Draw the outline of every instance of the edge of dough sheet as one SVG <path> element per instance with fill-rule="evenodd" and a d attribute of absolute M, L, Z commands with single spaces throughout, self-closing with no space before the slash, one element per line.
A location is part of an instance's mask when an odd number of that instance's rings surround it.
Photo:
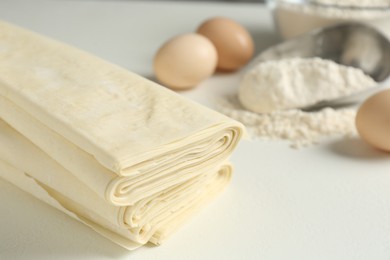
<path fill-rule="evenodd" d="M 144 243 L 138 243 L 128 239 L 78 214 L 78 207 L 82 206 L 63 196 L 45 185 L 23 171 L 18 169 L 4 161 L 0 158 L 0 178 L 4 179 L 17 187 L 62 212 L 88 226 L 98 233 L 115 243 L 129 250 L 134 250 L 144 245 Z M 192 202 L 191 207 L 187 208 L 174 218 L 168 218 L 154 235 L 150 238 L 149 242 L 159 246 L 162 243 L 186 222 L 190 218 L 191 218 L 206 205 L 213 201 L 218 194 L 226 187 L 231 178 L 232 168 L 231 163 L 227 163 L 218 170 L 218 174 L 222 173 L 226 176 L 220 179 L 220 181 L 217 185 L 213 185 L 206 193 L 202 194 L 201 198 Z"/>
<path fill-rule="evenodd" d="M 49 192 L 36 182 L 34 178 L 30 177 L 23 172 L 15 168 L 0 160 L 0 177 L 14 185 L 20 189 L 32 195 L 42 201 L 73 218 L 79 221 L 93 229 L 93 230 L 119 245 L 129 250 L 134 250 L 144 245 L 142 245 L 126 239 L 119 235 L 80 216 L 69 210 L 65 207 L 55 198 L 50 195 Z"/>

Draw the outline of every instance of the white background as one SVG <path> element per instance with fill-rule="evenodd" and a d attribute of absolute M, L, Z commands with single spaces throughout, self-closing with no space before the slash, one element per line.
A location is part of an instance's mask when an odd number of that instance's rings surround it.
<path fill-rule="evenodd" d="M 131 253 L 112 243 L 80 223 L 49 207 L 0 179 L 0 259 L 207 259 L 265 259 L 269 260 L 290 259 L 390 259 L 390 156 L 372 149 L 357 138 L 348 139 L 334 138 L 315 146 L 298 150 L 291 149 L 286 142 L 243 140 L 231 159 L 235 166 L 235 174 L 231 185 L 219 198 L 197 215 L 160 247 L 145 247 Z M 195 30 L 199 23 L 209 17 L 219 15 L 233 18 L 248 28 L 255 39 L 257 53 L 279 40 L 274 30 L 270 10 L 259 4 L 209 3 L 204 2 L 98 1 L 55 0 L 0 0 L 0 18 L 53 37 L 89 51 L 149 78 L 153 78 L 152 59 L 157 48 L 166 40 L 176 34 Z M 182 94 L 211 107 L 215 98 L 235 91 L 239 79 L 236 74 L 215 75 L 193 90 Z"/>

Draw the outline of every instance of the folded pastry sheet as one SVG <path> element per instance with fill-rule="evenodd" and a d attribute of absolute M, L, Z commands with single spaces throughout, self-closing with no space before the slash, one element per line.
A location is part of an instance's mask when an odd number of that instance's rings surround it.
<path fill-rule="evenodd" d="M 239 140 L 241 133 L 241 125 L 220 114 L 192 102 L 146 79 L 77 49 L 2 22 L 0 26 L 0 73 L 1 117 L 71 172 L 77 173 L 77 177 L 106 200 L 116 205 L 130 205 L 151 192 L 160 192 L 177 182 L 184 181 L 226 159 Z"/>
<path fill-rule="evenodd" d="M 147 242 L 159 243 L 198 208 L 226 186 L 231 174 L 231 167 L 225 163 L 240 139 L 243 131 L 242 125 L 214 111 L 192 102 L 144 78 L 75 48 L 4 22 L 0 22 L 0 144 L 0 171 L 1 176 L 39 198 L 77 218 L 118 243 L 132 249 Z"/>
<path fill-rule="evenodd" d="M 163 194 L 146 197 L 131 206 L 115 206 L 106 202 L 79 180 L 27 139 L 4 122 L 0 120 L 0 176 L 26 191 L 66 213 L 87 224 L 110 239 L 127 248 L 134 249 L 149 241 L 159 244 L 198 209 L 201 205 L 207 202 L 226 186 L 231 176 L 231 167 L 228 163 L 214 168 L 178 185 L 166 190 Z"/>

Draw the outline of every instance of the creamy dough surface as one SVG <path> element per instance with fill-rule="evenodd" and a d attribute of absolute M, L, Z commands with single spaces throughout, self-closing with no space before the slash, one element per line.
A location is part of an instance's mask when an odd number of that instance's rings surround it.
<path fill-rule="evenodd" d="M 89 225 L 114 241 L 130 249 L 135 248 L 149 241 L 158 244 L 197 209 L 226 186 L 231 174 L 231 168 L 226 162 L 244 132 L 241 124 L 216 112 L 188 100 L 142 77 L 78 49 L 4 22 L 0 22 L 0 136 L 3 145 L 0 149 L 0 175 L 14 184 Z"/>

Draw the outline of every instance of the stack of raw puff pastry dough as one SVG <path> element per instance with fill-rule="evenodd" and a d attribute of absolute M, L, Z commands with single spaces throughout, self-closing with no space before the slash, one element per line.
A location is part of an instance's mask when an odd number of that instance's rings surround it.
<path fill-rule="evenodd" d="M 242 125 L 218 113 L 190 101 L 148 80 L 78 49 L 4 22 L 0 23 L 0 176 L 51 205 L 86 224 L 115 242 L 129 249 L 134 249 L 148 242 L 159 244 L 196 211 L 227 185 L 231 176 L 231 166 L 226 162 L 241 137 L 243 130 Z"/>

